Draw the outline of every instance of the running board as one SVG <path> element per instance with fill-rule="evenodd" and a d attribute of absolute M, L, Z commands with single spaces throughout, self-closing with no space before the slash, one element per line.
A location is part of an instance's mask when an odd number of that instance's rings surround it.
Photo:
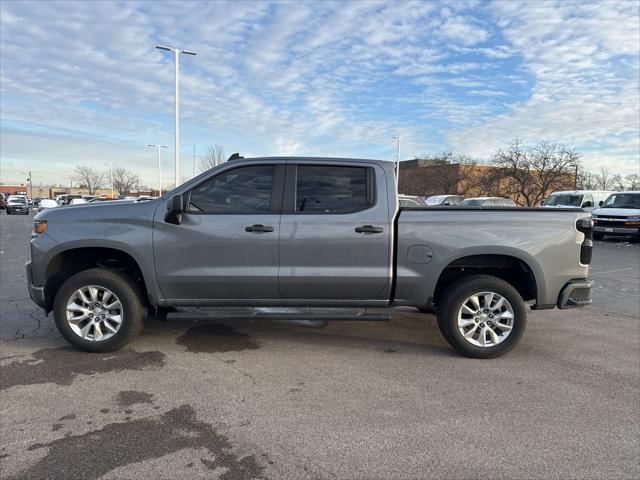
<path fill-rule="evenodd" d="M 285 308 L 257 307 L 253 308 L 239 307 L 223 307 L 219 308 L 207 307 L 184 307 L 168 314 L 169 319 L 174 319 L 200 317 L 214 317 L 221 320 L 262 320 L 296 322 L 359 321 L 390 321 L 393 309 L 383 308 L 351 309 L 331 308 Z"/>

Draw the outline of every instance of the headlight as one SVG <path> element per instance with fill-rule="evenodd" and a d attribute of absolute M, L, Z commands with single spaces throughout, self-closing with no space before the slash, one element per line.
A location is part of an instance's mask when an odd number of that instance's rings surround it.
<path fill-rule="evenodd" d="M 47 227 L 47 223 L 46 220 L 35 220 L 34 223 L 34 232 L 37 234 L 41 234 L 45 232 Z"/>
<path fill-rule="evenodd" d="M 630 221 L 640 221 L 640 215 L 636 215 L 634 216 L 630 216 L 625 219 L 625 220 Z"/>

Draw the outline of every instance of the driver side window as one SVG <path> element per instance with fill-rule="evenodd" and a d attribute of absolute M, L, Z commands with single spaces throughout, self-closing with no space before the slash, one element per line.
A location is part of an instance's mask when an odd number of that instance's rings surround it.
<path fill-rule="evenodd" d="M 583 199 L 582 207 L 589 208 L 589 207 L 593 207 L 593 198 L 590 194 L 586 194 Z"/>
<path fill-rule="evenodd" d="M 253 166 L 241 167 L 226 171 L 209 179 L 191 191 L 188 208 L 188 213 L 242 214 L 249 213 L 265 213 L 271 211 L 271 199 L 275 167 L 274 165 L 257 165 Z"/>

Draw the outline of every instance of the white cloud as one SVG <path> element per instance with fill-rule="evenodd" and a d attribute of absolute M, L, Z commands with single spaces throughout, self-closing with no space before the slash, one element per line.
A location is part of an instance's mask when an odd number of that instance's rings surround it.
<path fill-rule="evenodd" d="M 640 160 L 638 141 L 640 126 L 638 59 L 640 39 L 637 27 L 640 21 L 637 9 L 629 8 L 632 2 L 607 2 L 584 6 L 579 3 L 561 2 L 553 4 L 549 2 L 494 2 L 497 23 L 502 27 L 502 35 L 523 55 L 525 68 L 536 78 L 530 99 L 513 105 L 507 112 L 449 133 L 449 143 L 479 156 L 485 156 L 517 137 L 529 143 L 545 139 L 568 143 L 584 153 L 585 162 L 592 168 L 616 157 L 615 167 L 625 171 L 634 171 Z M 626 156 L 620 157 L 612 155 L 612 150 L 622 137 Z"/>

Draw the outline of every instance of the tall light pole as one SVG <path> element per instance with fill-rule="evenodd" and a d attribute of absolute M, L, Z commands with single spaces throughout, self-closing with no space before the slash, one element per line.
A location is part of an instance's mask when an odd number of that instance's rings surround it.
<path fill-rule="evenodd" d="M 396 193 L 399 193 L 398 189 L 399 187 L 399 172 L 400 152 L 400 136 L 394 136 L 393 139 L 397 140 L 397 144 L 396 165 Z"/>
<path fill-rule="evenodd" d="M 105 163 L 105 166 L 109 166 L 110 177 L 111 189 L 111 197 L 113 200 L 114 194 L 114 185 L 113 178 L 112 165 L 114 165 L 110 162 L 109 164 Z"/>
<path fill-rule="evenodd" d="M 175 47 L 159 45 L 155 48 L 163 50 L 174 52 L 175 68 L 175 186 L 177 187 L 179 184 L 180 161 L 179 154 L 179 56 L 181 53 L 189 55 L 196 55 L 196 53 L 191 51 L 175 48 Z"/>
<path fill-rule="evenodd" d="M 148 144 L 148 146 L 157 148 L 158 173 L 158 187 L 159 195 L 161 198 L 162 194 L 162 181 L 161 158 L 161 148 L 168 148 L 167 146 L 158 144 Z"/>

